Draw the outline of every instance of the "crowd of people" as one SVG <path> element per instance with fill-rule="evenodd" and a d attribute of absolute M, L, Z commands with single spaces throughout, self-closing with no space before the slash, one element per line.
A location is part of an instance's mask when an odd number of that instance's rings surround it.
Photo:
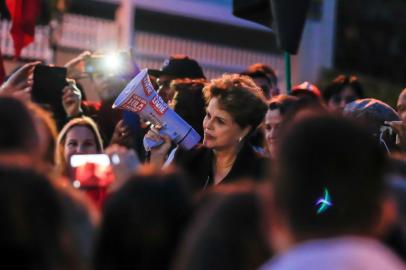
<path fill-rule="evenodd" d="M 65 65 L 67 72 L 66 85 L 60 92 L 62 114 L 51 104 L 39 103 L 32 99 L 32 88 L 37 82 L 34 72 L 39 62 L 25 64 L 12 72 L 0 88 L 0 220 L 0 244 L 6 262 L 18 269 L 92 269 L 101 270 L 124 269 L 242 269 L 280 270 L 297 269 L 383 269 L 400 270 L 406 268 L 406 89 L 401 92 L 395 109 L 382 101 L 366 96 L 361 82 L 355 76 L 339 75 L 323 90 L 308 81 L 293 86 L 289 94 L 280 92 L 276 71 L 264 64 L 256 63 L 237 74 L 226 74 L 208 81 L 198 62 L 188 56 L 174 55 L 165 61 L 159 70 L 148 69 L 149 78 L 157 93 L 171 108 L 200 134 L 201 142 L 191 149 L 184 149 L 137 114 L 111 108 L 112 104 L 126 84 L 141 71 L 136 65 L 122 73 L 86 70 L 85 63 L 91 53 L 84 52 Z M 88 101 L 79 80 L 85 76 L 91 78 L 100 101 Z M 160 143 L 151 148 L 143 146 L 146 139 Z"/>

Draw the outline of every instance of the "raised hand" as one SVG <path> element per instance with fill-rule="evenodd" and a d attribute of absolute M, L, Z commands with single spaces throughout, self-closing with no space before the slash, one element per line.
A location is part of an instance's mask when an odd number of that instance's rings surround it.
<path fill-rule="evenodd" d="M 115 183 L 114 181 L 110 188 L 110 191 L 114 191 L 118 189 L 128 180 L 130 176 L 136 172 L 138 168 L 141 163 L 136 152 L 132 149 L 128 149 L 125 147 L 114 144 L 105 149 L 105 153 L 109 155 L 112 165 L 113 171 L 115 175 Z"/>
<path fill-rule="evenodd" d="M 67 79 L 68 83 L 68 86 L 67 86 L 63 89 L 62 104 L 65 111 L 68 117 L 72 117 L 80 115 L 82 113 L 81 104 L 82 99 L 82 95 L 80 91 L 77 87 L 75 81 L 70 79 Z"/>
<path fill-rule="evenodd" d="M 110 140 L 110 145 L 116 144 L 124 146 L 130 149 L 133 144 L 134 144 L 133 135 L 130 128 L 125 124 L 123 120 L 120 120 L 117 124 L 114 130 L 111 141 Z"/>
<path fill-rule="evenodd" d="M 91 52 L 89 51 L 85 51 L 80 54 L 66 63 L 66 64 L 63 66 L 67 68 L 67 77 L 72 78 L 79 78 L 83 76 L 85 68 L 84 66 L 84 62 L 85 58 L 91 55 Z"/>
<path fill-rule="evenodd" d="M 159 133 L 158 129 L 154 128 L 151 128 L 146 134 L 144 137 L 144 141 L 149 140 L 159 142 L 163 142 L 157 146 L 150 149 L 145 149 L 150 152 L 150 163 L 160 167 L 164 164 L 168 153 L 171 146 L 171 140 L 169 136 L 161 135 Z"/>
<path fill-rule="evenodd" d="M 20 68 L 9 77 L 7 81 L 3 83 L 3 84 L 0 88 L 0 95 L 10 95 L 25 99 L 30 99 L 33 82 L 32 77 L 35 66 L 41 63 L 39 60 L 35 62 L 27 63 Z"/>
<path fill-rule="evenodd" d="M 385 125 L 386 124 L 393 128 L 393 129 L 396 133 L 398 135 L 397 140 L 397 145 L 403 150 L 401 151 L 406 151 L 406 124 L 402 121 L 385 121 Z"/>

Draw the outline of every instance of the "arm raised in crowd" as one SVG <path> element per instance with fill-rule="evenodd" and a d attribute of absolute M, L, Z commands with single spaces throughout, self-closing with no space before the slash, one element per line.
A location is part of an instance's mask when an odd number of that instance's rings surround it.
<path fill-rule="evenodd" d="M 113 183 L 109 188 L 110 192 L 114 192 L 124 185 L 131 175 L 135 174 L 141 164 L 137 153 L 133 149 L 129 149 L 125 147 L 115 144 L 108 147 L 104 152 L 109 155 L 111 161 L 114 174 L 116 179 Z"/>
<path fill-rule="evenodd" d="M 109 144 L 110 145 L 116 144 L 124 146 L 130 149 L 132 144 L 133 146 L 134 135 L 131 130 L 129 126 L 125 124 L 124 120 L 120 120 L 115 127 L 112 137 Z"/>
<path fill-rule="evenodd" d="M 25 99 L 30 99 L 32 86 L 33 84 L 32 76 L 35 66 L 41 63 L 39 60 L 35 62 L 27 63 L 21 67 L 10 76 L 7 81 L 4 82 L 0 88 L 0 95 L 11 95 Z"/>
<path fill-rule="evenodd" d="M 387 124 L 391 127 L 393 128 L 393 129 L 396 133 L 398 137 L 397 138 L 397 142 L 396 142 L 399 147 L 401 151 L 406 151 L 406 124 L 402 121 L 386 121 L 385 124 Z"/>
<path fill-rule="evenodd" d="M 67 79 L 68 83 L 68 87 L 67 85 L 63 90 L 62 102 L 63 106 L 63 107 L 68 117 L 73 117 L 81 115 L 83 112 L 81 107 L 82 95 L 80 91 L 77 87 L 75 81 L 71 79 Z"/>
<path fill-rule="evenodd" d="M 80 54 L 66 63 L 63 67 L 67 68 L 67 76 L 71 78 L 77 78 L 83 76 L 84 70 L 84 59 L 92 54 L 88 51 L 85 51 Z"/>
<path fill-rule="evenodd" d="M 146 139 L 154 141 L 163 141 L 163 143 L 158 146 L 157 146 L 147 150 L 150 151 L 150 163 L 155 165 L 159 167 L 162 167 L 165 162 L 168 153 L 171 146 L 171 139 L 167 136 L 162 136 L 153 128 L 151 128 L 146 134 L 144 138 L 144 140 Z"/>

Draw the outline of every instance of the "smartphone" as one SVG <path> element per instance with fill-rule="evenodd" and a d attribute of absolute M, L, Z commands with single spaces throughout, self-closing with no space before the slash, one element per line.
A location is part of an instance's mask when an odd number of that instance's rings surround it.
<path fill-rule="evenodd" d="M 85 61 L 84 59 L 85 65 L 85 72 L 88 73 L 92 74 L 93 73 L 103 73 L 104 71 L 105 62 L 106 62 L 104 55 L 92 55 L 85 57 Z"/>
<path fill-rule="evenodd" d="M 32 100 L 38 103 L 51 105 L 52 109 L 58 111 L 63 110 L 62 103 L 62 99 L 63 91 L 64 87 L 68 85 L 66 79 L 67 69 L 63 67 L 52 67 L 44 65 L 37 65 L 34 70 L 33 77 Z"/>
<path fill-rule="evenodd" d="M 134 73 L 134 63 L 133 65 L 131 54 L 127 52 L 115 52 L 117 53 L 105 54 L 93 54 L 89 56 L 85 57 L 84 61 L 85 63 L 85 72 L 90 74 L 94 74 L 94 73 L 98 74 L 113 75 L 113 76 L 120 75 L 128 75 Z"/>
<path fill-rule="evenodd" d="M 72 155 L 70 159 L 70 173 L 73 186 L 78 189 L 102 189 L 106 190 L 115 180 L 114 174 L 109 156 L 106 154 L 87 154 L 83 155 Z"/>

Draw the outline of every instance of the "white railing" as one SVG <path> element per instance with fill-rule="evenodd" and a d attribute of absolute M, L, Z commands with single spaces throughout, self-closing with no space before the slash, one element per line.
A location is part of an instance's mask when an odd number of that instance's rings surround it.
<path fill-rule="evenodd" d="M 63 18 L 60 38 L 57 42 L 58 47 L 64 47 L 72 49 L 85 50 L 113 50 L 117 48 L 118 38 L 119 31 L 115 21 L 107 20 L 72 14 L 65 14 Z M 21 57 L 24 59 L 36 59 L 51 63 L 53 62 L 53 52 L 50 46 L 50 26 L 36 26 L 35 31 L 35 41 L 22 50 Z M 6 20 L 0 21 L 0 46 L 3 56 L 14 57 L 14 52 L 13 42 L 10 34 L 11 22 Z"/>
<path fill-rule="evenodd" d="M 50 47 L 49 42 L 49 35 L 50 31 L 48 26 L 36 26 L 35 31 L 35 38 L 33 43 L 32 43 L 22 50 L 21 55 L 22 59 L 36 59 L 44 61 L 50 63 L 53 57 L 53 53 Z M 14 47 L 11 35 L 9 34 L 11 27 L 11 22 L 3 19 L 0 23 L 0 45 L 1 51 L 3 56 L 14 57 Z"/>
<path fill-rule="evenodd" d="M 58 45 L 64 47 L 82 50 L 113 50 L 118 47 L 119 29 L 115 21 L 96 18 L 72 14 L 66 14 L 63 16 L 62 31 L 62 35 Z"/>
<path fill-rule="evenodd" d="M 184 39 L 145 32 L 138 31 L 135 35 L 135 50 L 139 60 L 141 67 L 159 68 L 168 56 L 174 54 L 185 54 L 197 60 L 202 66 L 205 72 L 207 78 L 211 78 L 216 77 L 226 72 L 241 72 L 250 64 L 258 62 L 264 63 L 269 65 L 277 71 L 281 71 L 279 75 L 283 75 L 284 64 L 282 55 L 276 55 L 258 52 L 250 50 L 241 49 L 204 42 Z M 284 79 L 280 77 L 280 82 Z"/>
<path fill-rule="evenodd" d="M 164 60 L 173 54 L 185 54 L 197 60 L 202 66 L 205 72 L 207 78 L 217 77 L 226 72 L 240 72 L 252 63 L 259 62 L 265 63 L 271 66 L 282 76 L 284 67 L 283 58 L 279 55 L 274 55 L 220 45 L 204 42 L 185 39 L 153 33 L 138 31 L 135 35 L 134 47 L 141 67 L 156 68 L 160 68 Z M 119 37 L 119 28 L 115 21 L 101 19 L 73 14 L 64 14 L 60 38 L 58 41 L 58 47 L 80 50 L 113 50 L 118 47 Z M 34 42 L 22 50 L 22 59 L 35 59 L 42 60 L 47 63 L 52 63 L 54 53 L 49 43 L 50 30 L 50 26 L 37 26 L 36 29 Z M 14 54 L 13 44 L 9 30 L 12 24 L 8 21 L 0 21 L 0 43 L 2 54 L 11 58 Z M 283 83 L 283 77 L 279 79 Z"/>

